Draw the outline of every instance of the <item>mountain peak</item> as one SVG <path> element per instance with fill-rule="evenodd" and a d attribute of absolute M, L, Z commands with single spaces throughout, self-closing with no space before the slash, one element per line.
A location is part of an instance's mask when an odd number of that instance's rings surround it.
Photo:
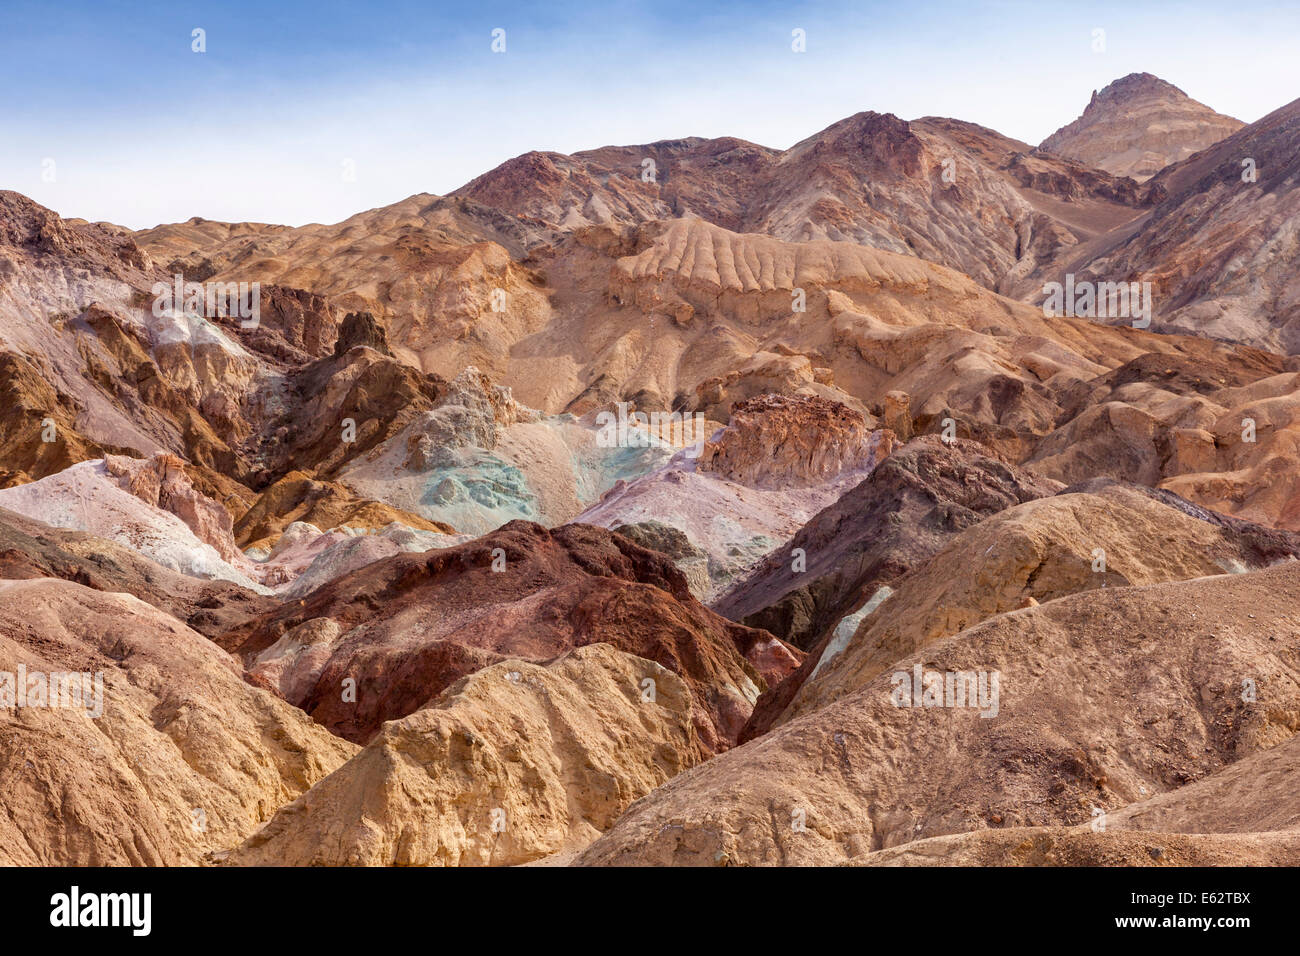
<path fill-rule="evenodd" d="M 1099 101 L 1121 101 L 1146 97 L 1154 95 L 1175 98 L 1190 99 L 1184 91 L 1151 73 L 1143 72 L 1139 73 L 1135 72 L 1115 80 L 1099 91 L 1094 91 L 1089 109 Z"/>
<path fill-rule="evenodd" d="M 1222 140 L 1244 124 L 1190 98 L 1184 91 L 1151 73 L 1127 74 L 1094 93 L 1080 117 L 1040 143 L 1040 149 L 1093 166 L 1119 176 L 1128 176 L 1140 181 L 1148 179 L 1160 170 Z"/>

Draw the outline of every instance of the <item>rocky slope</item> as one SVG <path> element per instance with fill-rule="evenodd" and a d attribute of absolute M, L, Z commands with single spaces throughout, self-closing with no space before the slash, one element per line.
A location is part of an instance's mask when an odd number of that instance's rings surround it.
<path fill-rule="evenodd" d="M 893 443 L 891 431 L 870 429 L 865 416 L 839 403 L 806 396 L 789 397 L 765 395 L 735 405 L 730 424 L 699 445 L 695 458 L 689 450 L 676 454 L 667 465 L 631 482 L 619 482 L 576 520 L 609 528 L 653 522 L 684 533 L 687 545 L 704 553 L 707 581 L 700 596 L 707 603 L 744 568 L 762 558 L 799 529 L 818 510 L 845 493 L 889 455 Z"/>
<path fill-rule="evenodd" d="M 1280 370 L 1293 364 L 1266 353 L 1237 350 L 1233 362 L 1224 362 L 1213 356 L 1192 360 L 1178 356 L 1149 354 L 1073 390 L 1063 398 L 1062 425 L 1040 442 L 1025 464 L 1066 483 L 1102 476 L 1161 486 L 1210 509 L 1282 528 L 1297 530 L 1295 478 L 1297 375 Z"/>
<path fill-rule="evenodd" d="M 125 471 L 120 482 L 104 461 L 86 461 L 39 481 L 0 490 L 0 506 L 55 527 L 86 532 L 129 546 L 158 564 L 187 575 L 210 580 L 226 580 L 255 591 L 263 586 L 254 580 L 254 564 L 235 549 L 229 526 L 229 514 L 220 508 L 226 526 L 215 525 L 210 529 L 220 548 L 199 537 L 182 518 L 143 499 L 121 485 L 130 481 Z M 211 516 L 217 509 L 203 509 L 203 517 Z M 201 495 L 193 500 L 215 504 Z"/>
<path fill-rule="evenodd" d="M 1289 636 L 1300 623 L 1295 611 L 1300 576 L 1294 563 L 1274 569 L 1138 588 L 1096 589 L 994 618 L 893 663 L 897 673 L 985 671 L 986 705 L 992 705 L 991 672 L 1001 675 L 995 707 L 897 706 L 902 680 L 884 672 L 851 694 L 675 778 L 634 806 L 578 859 L 584 864 L 729 864 L 832 863 L 928 837 L 996 827 L 1073 825 L 1090 820 L 1094 806 L 1104 811 L 1185 785 L 1293 737 L 1300 698 L 1300 658 Z M 1242 690 L 1248 678 L 1259 691 L 1254 703 Z"/>
<path fill-rule="evenodd" d="M 706 610 L 690 594 L 685 578 L 666 555 L 647 550 L 618 535 L 588 525 L 568 525 L 552 531 L 524 522 L 514 522 L 493 533 L 457 547 L 387 558 L 335 579 L 305 597 L 240 626 L 216 639 L 222 646 L 238 654 L 254 677 L 266 681 L 332 731 L 362 744 L 371 739 L 383 723 L 417 711 L 458 679 L 508 658 L 545 662 L 575 647 L 601 642 L 663 665 L 684 679 L 691 691 L 693 724 L 703 747 L 712 754 L 733 744 L 761 690 L 792 672 L 802 657 L 766 633 L 730 623 Z"/>
<path fill-rule="evenodd" d="M 197 863 L 205 852 L 230 846 L 253 832 L 279 806 L 298 796 L 349 758 L 356 750 L 274 695 L 246 684 L 236 662 L 199 634 L 130 595 L 97 591 L 66 580 L 0 580 L 0 671 L 12 681 L 14 675 L 82 673 L 102 676 L 102 692 L 91 691 L 91 717 L 73 708 L 8 703 L 0 729 L 0 760 L 5 780 L 0 827 L 0 858 L 6 865 L 180 865 Z"/>
<path fill-rule="evenodd" d="M 1199 511 L 1169 495 L 1166 501 L 1121 484 L 1098 481 L 1092 491 L 1067 492 L 1013 506 L 955 535 L 939 553 L 893 583 L 890 594 L 848 634 L 839 634 L 825 647 L 779 720 L 785 721 L 813 711 L 852 692 L 899 660 L 934 642 L 1003 613 L 1097 588 L 1137 586 L 1250 570 L 1300 558 L 1300 535 L 1282 534 L 1247 525 L 1232 526 L 1201 519 Z"/>
<path fill-rule="evenodd" d="M 692 722 L 692 696 L 685 682 L 669 669 L 598 643 L 578 648 L 545 665 L 511 659 L 482 669 L 452 685 L 431 705 L 386 725 L 354 758 L 276 816 L 225 860 L 235 865 L 511 865 L 581 848 L 610 826 L 631 802 L 705 757 Z"/>
<path fill-rule="evenodd" d="M 932 838 L 872 853 L 851 861 L 851 865 L 880 866 L 1033 866 L 1129 867 L 1224 866 L 1295 866 L 1300 857 L 1300 837 L 1293 833 L 1235 834 L 1186 834 L 1115 832 L 1095 833 L 1086 827 L 1074 828 L 1014 828 L 979 831 Z"/>
<path fill-rule="evenodd" d="M 908 443 L 885 460 L 865 479 L 810 519 L 789 542 L 773 552 L 710 605 L 724 616 L 765 628 L 805 648 L 811 648 L 846 615 L 866 602 L 878 589 L 937 551 L 949 536 L 1004 508 L 1055 492 L 1062 486 L 996 459 L 975 442 L 926 436 Z"/>
<path fill-rule="evenodd" d="M 978 831 L 928 839 L 869 854 L 853 862 L 866 865 L 1109 865 L 1168 866 L 1211 865 L 1233 866 L 1272 865 L 1295 866 L 1300 854 L 1297 832 L 1300 816 L 1295 797 L 1295 759 L 1300 739 L 1294 736 L 1278 746 L 1247 757 L 1211 775 L 1173 791 L 1152 796 L 1106 814 L 1104 819 L 1076 828 L 1016 828 Z"/>
<path fill-rule="evenodd" d="M 1243 342 L 1291 354 L 1300 351 L 1300 324 L 1290 278 L 1294 273 L 1300 195 L 1297 191 L 1297 146 L 1300 141 L 1300 101 L 1293 102 L 1237 131 L 1185 161 L 1161 171 L 1150 183 L 1167 196 L 1129 230 L 1122 231 L 1061 267 L 1061 272 L 1075 271 L 1081 280 L 1150 281 L 1156 314 L 1153 327 Z"/>
<path fill-rule="evenodd" d="M 275 599 L 222 580 L 202 580 L 173 571 L 144 557 L 135 548 L 81 532 L 55 529 L 45 522 L 33 520 L 11 511 L 0 509 L 0 580 L 27 580 L 37 578 L 55 578 L 70 581 L 98 591 L 127 593 L 209 637 L 226 630 L 275 606 Z"/>
<path fill-rule="evenodd" d="M 0 192 L 0 652 L 0 704 L 8 667 L 103 668 L 111 705 L 95 720 L 47 707 L 0 708 L 2 862 L 453 865 L 561 863 L 1148 864 L 1295 861 L 1291 757 L 1300 713 L 1296 557 L 1300 555 L 1300 367 L 1294 317 L 1296 104 L 1240 129 L 1150 75 L 1133 75 L 1098 93 L 1082 118 L 1038 149 L 962 120 L 857 113 L 783 151 L 724 137 L 519 156 L 444 198 L 422 195 L 327 226 L 190 221 L 138 232 L 61 217 L 16 193 Z M 1150 281 L 1155 321 L 1048 314 L 1044 283 Z M 154 283 L 261 282 L 260 321 L 164 303 Z M 917 672 L 983 672 L 979 706 L 895 706 Z"/>
<path fill-rule="evenodd" d="M 1115 174 L 1145 181 L 1168 166 L 1181 161 L 1231 135 L 1244 125 L 1241 121 L 1221 114 L 1187 96 L 1182 90 L 1148 73 L 1133 73 L 1115 81 L 1094 94 L 1080 118 L 1058 130 L 1040 144 L 1039 149 Z"/>

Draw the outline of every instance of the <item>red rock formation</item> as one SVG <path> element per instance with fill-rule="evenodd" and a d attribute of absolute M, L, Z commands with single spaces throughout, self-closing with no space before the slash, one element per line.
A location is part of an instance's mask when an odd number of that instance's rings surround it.
<path fill-rule="evenodd" d="M 340 578 L 300 600 L 223 635 L 218 643 L 240 655 L 253 673 L 273 662 L 282 685 L 310 688 L 290 698 L 335 732 L 360 743 L 369 739 L 383 722 L 410 714 L 461 677 L 510 657 L 543 663 L 576 646 L 602 642 L 661 664 L 685 679 L 693 694 L 697 732 L 710 753 L 730 747 L 763 687 L 790 674 L 802 656 L 765 633 L 731 623 L 709 612 L 691 596 L 684 576 L 666 555 L 644 549 L 621 536 L 588 525 L 568 525 L 552 531 L 518 520 L 472 542 L 448 549 L 390 557 Z M 355 680 L 355 701 L 345 699 L 344 680 Z"/>

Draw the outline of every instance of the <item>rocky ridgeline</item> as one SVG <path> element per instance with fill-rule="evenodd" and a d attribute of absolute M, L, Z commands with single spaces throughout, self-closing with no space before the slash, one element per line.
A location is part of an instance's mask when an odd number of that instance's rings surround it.
<path fill-rule="evenodd" d="M 422 194 L 327 227 L 188 221 L 139 232 L 63 218 L 16 193 L 0 192 L 0 690 L 1 864 L 591 864 L 1300 862 L 1294 772 L 1300 539 L 1300 373 L 1292 255 L 1298 219 L 1296 103 L 1242 128 L 1147 74 L 1102 89 L 1079 120 L 1036 148 L 962 120 L 859 112 L 782 151 L 726 137 L 521 156 L 444 198 Z M 1066 271 L 1094 281 L 1150 281 L 1154 324 L 1047 314 L 1040 289 Z M 260 283 L 260 322 L 159 306 L 153 288 L 177 275 L 196 282 Z M 98 674 L 106 692 L 99 717 L 6 696 L 19 670 Z M 642 444 L 641 431 L 598 427 L 614 408 L 702 422 L 701 441 Z M 975 702 L 927 692 L 927 678 L 972 674 Z"/>

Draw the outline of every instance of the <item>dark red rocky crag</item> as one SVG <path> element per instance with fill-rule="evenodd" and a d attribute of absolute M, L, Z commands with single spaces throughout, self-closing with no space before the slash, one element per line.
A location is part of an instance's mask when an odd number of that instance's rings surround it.
<path fill-rule="evenodd" d="M 384 722 L 414 712 L 455 681 L 490 664 L 512 658 L 545 662 L 575 647 L 603 642 L 662 665 L 683 676 L 692 691 L 695 723 L 705 747 L 712 753 L 733 746 L 759 692 L 789 676 L 803 656 L 767 633 L 730 622 L 698 604 L 672 559 L 606 530 L 586 525 L 567 525 L 553 530 L 516 520 L 483 537 L 453 548 L 390 557 L 337 579 L 304 598 L 236 628 L 217 639 L 223 647 L 241 656 L 255 679 L 273 686 L 327 727 L 350 740 L 366 742 Z M 355 681 L 355 702 L 345 691 L 348 678 Z"/>

